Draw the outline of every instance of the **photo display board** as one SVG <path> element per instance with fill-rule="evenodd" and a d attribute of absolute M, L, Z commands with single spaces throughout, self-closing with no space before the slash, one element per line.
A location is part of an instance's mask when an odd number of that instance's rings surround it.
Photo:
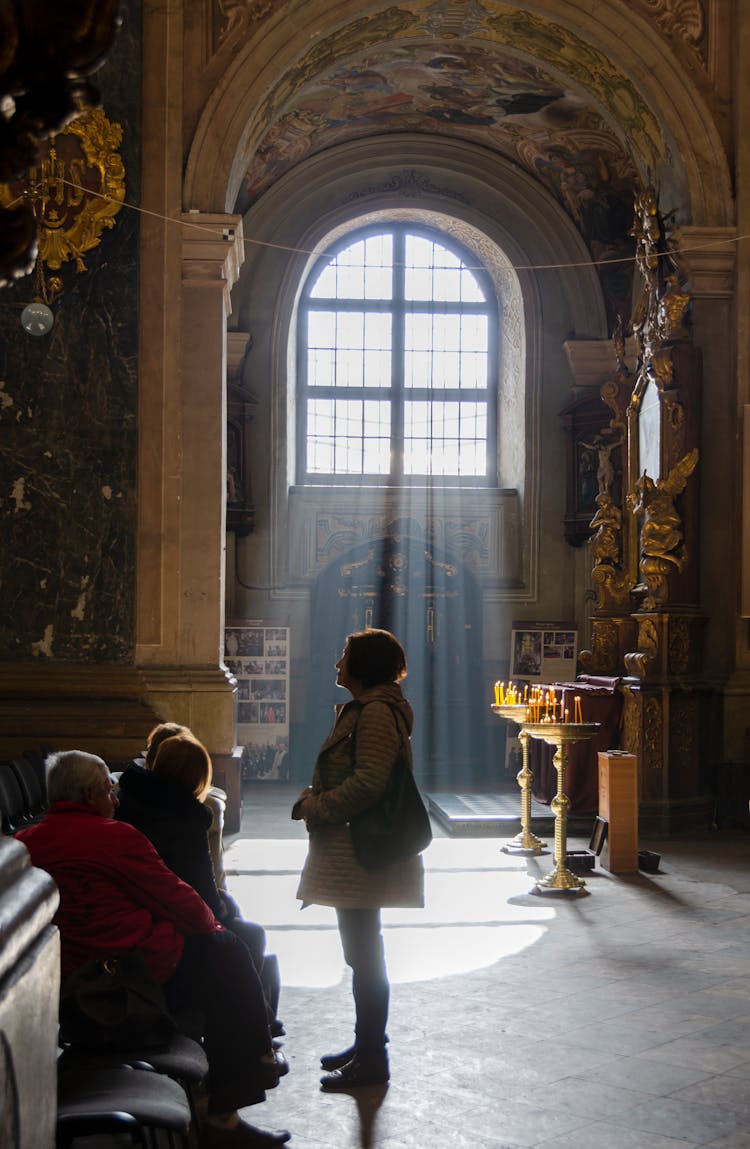
<path fill-rule="evenodd" d="M 520 679 L 531 682 L 549 683 L 574 680 L 576 671 L 578 634 L 575 625 L 568 623 L 534 623 L 520 622 L 514 624 L 511 635 L 510 679 L 515 681 Z"/>
<path fill-rule="evenodd" d="M 289 781 L 289 628 L 254 621 L 226 624 L 224 663 L 237 680 L 237 742 L 243 747 L 241 765 L 243 781 Z"/>

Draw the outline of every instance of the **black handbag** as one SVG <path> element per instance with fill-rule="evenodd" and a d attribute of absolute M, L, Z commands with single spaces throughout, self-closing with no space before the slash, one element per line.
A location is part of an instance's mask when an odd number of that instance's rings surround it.
<path fill-rule="evenodd" d="M 429 816 L 414 778 L 400 723 L 395 710 L 391 707 L 402 741 L 398 757 L 393 767 L 384 792 L 377 803 L 351 818 L 349 823 L 355 856 L 364 869 L 377 870 L 416 856 L 432 842 L 432 831 Z"/>
<path fill-rule="evenodd" d="M 151 1048 L 167 1044 L 176 1032 L 176 1025 L 169 1012 L 162 988 L 152 973 L 141 951 L 136 949 L 104 960 L 90 960 L 65 979 L 60 989 L 60 1039 L 63 1044 L 100 1051 Z"/>

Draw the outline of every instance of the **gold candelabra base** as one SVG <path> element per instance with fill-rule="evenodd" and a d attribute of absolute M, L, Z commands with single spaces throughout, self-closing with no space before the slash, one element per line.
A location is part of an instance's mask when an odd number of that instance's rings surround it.
<path fill-rule="evenodd" d="M 557 792 L 550 805 L 555 816 L 553 871 L 538 879 L 535 884 L 539 893 L 556 892 L 578 892 L 586 886 L 585 882 L 565 866 L 567 855 L 567 819 L 570 801 L 565 792 L 568 746 L 577 742 L 590 739 L 600 727 L 598 723 L 540 723 L 524 723 L 522 733 L 544 741 L 555 747 L 553 762 L 557 775 Z"/>
<path fill-rule="evenodd" d="M 515 777 L 521 791 L 521 831 L 502 847 L 502 852 L 515 855 L 540 855 L 546 847 L 546 843 L 530 830 L 531 816 L 531 788 L 533 774 L 529 767 L 528 738 L 523 727 L 528 711 L 528 707 L 525 703 L 520 705 L 493 704 L 492 711 L 502 717 L 508 719 L 522 727 L 518 737 L 522 748 L 522 768 Z"/>

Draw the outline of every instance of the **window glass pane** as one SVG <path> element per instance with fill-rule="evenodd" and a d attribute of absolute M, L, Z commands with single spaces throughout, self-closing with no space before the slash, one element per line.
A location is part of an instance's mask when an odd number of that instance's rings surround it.
<path fill-rule="evenodd" d="M 462 389 L 486 389 L 488 385 L 487 374 L 487 358 L 486 354 L 462 353 L 460 357 L 460 385 Z"/>
<path fill-rule="evenodd" d="M 390 314 L 386 314 L 374 312 L 367 312 L 364 317 L 364 347 L 368 349 L 390 351 L 391 345 L 391 338 L 392 318 Z"/>
<path fill-rule="evenodd" d="M 339 349 L 336 353 L 336 371 L 335 382 L 337 386 L 348 387 L 359 387 L 363 386 L 364 364 L 363 354 L 361 350 Z"/>
<path fill-rule="evenodd" d="M 335 358 L 333 350 L 326 348 L 311 348 L 308 352 L 308 386 L 332 386 L 335 381 Z"/>
<path fill-rule="evenodd" d="M 390 403 L 375 401 L 314 399 L 308 401 L 307 471 L 312 474 L 387 474 L 390 466 Z"/>
<path fill-rule="evenodd" d="M 441 389 L 458 387 L 460 380 L 460 357 L 458 352 L 444 352 L 433 357 L 432 374 L 432 387 Z"/>
<path fill-rule="evenodd" d="M 320 347 L 331 348 L 335 347 L 336 327 L 336 312 L 330 311 L 310 311 L 308 315 L 307 330 L 308 347 Z"/>
<path fill-rule="evenodd" d="M 404 451 L 404 474 L 409 475 L 423 475 L 464 477 L 485 475 L 487 466 L 486 437 L 486 404 L 446 402 L 406 402 L 405 408 Z"/>
<path fill-rule="evenodd" d="M 460 331 L 461 349 L 465 351 L 479 351 L 486 352 L 488 347 L 488 315 L 461 315 Z"/>
<path fill-rule="evenodd" d="M 306 466 L 309 473 L 333 474 L 334 412 L 334 400 L 312 400 L 307 403 L 308 426 L 306 460 Z"/>
<path fill-rule="evenodd" d="M 404 362 L 404 384 L 406 388 L 431 386 L 432 354 L 428 351 L 420 351 L 416 352 L 406 352 Z"/>
<path fill-rule="evenodd" d="M 433 345 L 433 338 L 434 318 L 432 314 L 414 314 L 408 313 L 405 315 L 404 332 L 405 346 L 406 350 L 424 350 L 431 349 Z"/>
<path fill-rule="evenodd" d="M 442 300 L 476 302 L 486 301 L 476 278 L 453 252 L 427 238 L 408 234 L 406 238 L 405 298 L 412 300 Z"/>
<path fill-rule="evenodd" d="M 365 296 L 369 299 L 390 299 L 392 295 L 393 255 L 393 240 L 390 234 L 370 236 L 366 241 Z"/>
<path fill-rule="evenodd" d="M 457 315 L 439 315 L 435 317 L 434 332 L 434 346 L 436 350 L 458 350 L 460 346 L 461 326 L 461 317 Z"/>
<path fill-rule="evenodd" d="M 348 312 L 337 312 L 336 333 L 336 344 L 339 349 L 359 349 L 363 347 L 365 317 L 363 312 Z"/>
<path fill-rule="evenodd" d="M 375 299 L 390 299 L 392 292 L 392 235 L 386 234 L 369 237 L 356 242 L 339 252 L 321 272 L 310 292 L 311 298 L 361 299 L 365 297 Z"/>
<path fill-rule="evenodd" d="M 364 356 L 364 385 L 368 387 L 390 387 L 391 381 L 391 352 L 387 351 L 365 351 Z"/>

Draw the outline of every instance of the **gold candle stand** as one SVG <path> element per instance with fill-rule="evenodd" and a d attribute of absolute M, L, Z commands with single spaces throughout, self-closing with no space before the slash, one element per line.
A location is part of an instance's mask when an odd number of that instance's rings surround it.
<path fill-rule="evenodd" d="M 528 707 L 526 703 L 518 705 L 492 704 L 493 712 L 521 727 L 518 736 L 522 749 L 522 767 L 516 777 L 521 793 L 521 831 L 502 848 L 503 853 L 539 855 L 546 847 L 546 843 L 531 832 L 531 784 L 533 776 L 528 763 L 528 737 L 524 726 L 528 712 Z"/>
<path fill-rule="evenodd" d="M 523 728 L 527 735 L 545 741 L 555 747 L 553 762 L 557 773 L 558 790 L 550 805 L 555 815 L 554 840 L 554 869 L 535 883 L 539 892 L 554 892 L 558 891 L 575 892 L 585 887 L 585 882 L 566 867 L 567 849 L 567 819 L 570 801 L 565 792 L 568 745 L 592 738 L 599 728 L 599 723 L 525 723 Z"/>

